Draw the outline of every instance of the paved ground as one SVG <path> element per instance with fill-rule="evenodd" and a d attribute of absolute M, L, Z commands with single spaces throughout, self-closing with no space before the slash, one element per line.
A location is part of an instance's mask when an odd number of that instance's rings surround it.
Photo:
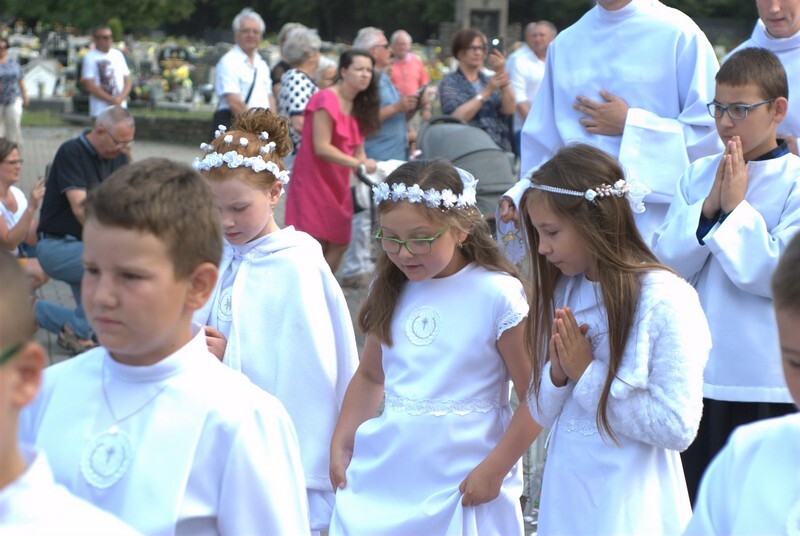
<path fill-rule="evenodd" d="M 57 128 L 29 128 L 23 129 L 24 140 L 22 150 L 24 164 L 21 172 L 20 187 L 27 193 L 38 177 L 43 176 L 47 165 L 52 159 L 61 143 L 80 134 L 82 127 L 59 127 Z M 195 156 L 202 154 L 198 147 L 191 147 L 166 143 L 143 141 L 136 141 L 132 152 L 134 160 L 159 156 L 186 163 L 191 162 Z M 37 292 L 40 298 L 57 302 L 63 305 L 74 307 L 75 302 L 68 286 L 61 282 L 51 280 Z M 49 351 L 52 362 L 58 362 L 69 356 L 56 342 L 56 335 L 40 329 L 36 337 Z M 356 315 L 363 295 L 362 290 L 344 289 L 352 314 Z M 276 213 L 279 224 L 283 224 L 283 205 L 281 202 Z M 363 336 L 358 332 L 359 348 L 363 343 Z"/>

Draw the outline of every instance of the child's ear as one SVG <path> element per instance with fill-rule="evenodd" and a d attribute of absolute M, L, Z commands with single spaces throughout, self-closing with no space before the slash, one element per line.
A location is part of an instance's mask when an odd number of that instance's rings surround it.
<path fill-rule="evenodd" d="M 776 124 L 781 122 L 786 116 L 788 112 L 788 100 L 783 97 L 779 97 L 775 99 L 774 108 L 775 112 L 774 121 Z"/>
<path fill-rule="evenodd" d="M 270 203 L 273 207 L 277 204 L 283 191 L 283 184 L 279 181 L 275 180 L 271 186 L 269 191 Z"/>
<path fill-rule="evenodd" d="M 28 341 L 19 352 L 6 366 L 11 367 L 14 373 L 11 400 L 16 410 L 20 410 L 32 402 L 38 393 L 40 388 L 43 370 L 47 364 L 47 359 L 45 351 L 39 343 L 34 341 Z"/>
<path fill-rule="evenodd" d="M 208 261 L 197 266 L 189 277 L 189 290 L 186 299 L 185 306 L 194 312 L 199 309 L 206 303 L 214 289 L 218 276 L 218 270 L 216 266 Z"/>

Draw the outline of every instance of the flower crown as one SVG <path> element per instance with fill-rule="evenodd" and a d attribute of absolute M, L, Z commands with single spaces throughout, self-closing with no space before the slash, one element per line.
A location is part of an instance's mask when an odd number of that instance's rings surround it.
<path fill-rule="evenodd" d="M 454 207 L 463 208 L 476 205 L 476 187 L 478 180 L 470 173 L 462 169 L 455 167 L 463 183 L 463 192 L 457 196 L 451 189 L 437 190 L 433 188 L 423 191 L 419 185 L 415 184 L 410 187 L 402 183 L 395 183 L 390 186 L 384 182 L 372 188 L 374 201 L 376 205 L 388 200 L 395 202 L 406 200 L 411 203 L 424 203 L 431 208 L 439 208 L 446 210 Z"/>
<path fill-rule="evenodd" d="M 194 169 L 200 171 L 208 171 L 213 168 L 220 167 L 225 164 L 232 169 L 242 166 L 248 167 L 257 173 L 268 170 L 278 180 L 285 185 L 289 182 L 289 170 L 282 170 L 274 161 L 264 161 L 262 154 L 270 154 L 275 151 L 276 145 L 274 141 L 265 144 L 260 148 L 257 156 L 245 157 L 233 149 L 224 153 L 217 153 L 209 143 L 201 143 L 200 148 L 208 153 L 201 159 L 197 156 L 191 164 Z M 216 138 L 225 133 L 227 129 L 224 125 L 219 125 L 215 133 Z M 242 136 L 238 141 L 240 146 L 245 147 L 249 144 L 249 140 Z M 228 134 L 222 140 L 229 145 L 233 143 L 233 136 Z M 269 138 L 269 133 L 261 132 L 259 139 L 266 142 Z"/>
<path fill-rule="evenodd" d="M 534 189 L 545 191 L 552 193 L 582 197 L 596 205 L 597 199 L 613 195 L 617 197 L 627 197 L 633 213 L 641 213 L 645 212 L 645 207 L 642 199 L 651 191 L 645 185 L 638 181 L 633 181 L 627 182 L 620 178 L 613 186 L 603 183 L 599 187 L 587 189 L 585 192 L 532 183 L 530 187 Z"/>

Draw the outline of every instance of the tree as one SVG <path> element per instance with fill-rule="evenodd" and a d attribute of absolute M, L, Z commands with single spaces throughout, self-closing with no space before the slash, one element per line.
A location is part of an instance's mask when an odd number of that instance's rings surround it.
<path fill-rule="evenodd" d="M 44 23 L 69 23 L 83 29 L 104 23 L 115 16 L 121 20 L 126 29 L 135 28 L 155 28 L 166 22 L 174 22 L 188 18 L 195 11 L 196 0 L 140 0 L 128 2 L 111 2 L 104 0 L 39 0 L 33 2 L 29 0 L 5 0 L 6 10 L 28 21 L 40 21 Z"/>

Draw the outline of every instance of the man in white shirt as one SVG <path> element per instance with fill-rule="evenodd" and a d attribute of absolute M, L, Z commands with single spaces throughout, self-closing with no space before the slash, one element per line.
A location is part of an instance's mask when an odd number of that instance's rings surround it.
<path fill-rule="evenodd" d="M 557 29 L 550 21 L 542 21 L 529 23 L 525 30 L 525 44 L 510 55 L 507 61 L 507 67 L 516 102 L 516 111 L 514 115 L 514 143 L 515 153 L 519 156 L 521 130 L 529 112 L 535 96 L 544 77 L 546 52 L 549 45 L 555 38 L 557 34 Z"/>
<path fill-rule="evenodd" d="M 261 16 L 250 8 L 244 8 L 233 20 L 233 28 L 236 44 L 216 64 L 215 88 L 219 101 L 218 110 L 229 110 L 234 117 L 252 107 L 274 108 L 269 67 L 257 50 L 265 29 L 265 23 Z"/>
<path fill-rule="evenodd" d="M 560 147 L 573 142 L 583 142 L 597 146 L 619 160 L 624 167 L 628 179 L 640 181 L 652 191 L 645 199 L 647 206 L 646 213 L 636 215 L 639 229 L 646 243 L 663 220 L 681 175 L 690 163 L 703 156 L 722 152 L 722 146 L 705 105 L 714 97 L 714 76 L 719 66 L 710 42 L 696 24 L 686 15 L 655 0 L 598 0 L 597 4 L 572 26 L 561 32 L 548 49 L 545 76 L 522 131 L 521 180 L 501 200 L 499 214 L 501 222 L 516 220 L 516 205 L 529 183 L 525 176 L 553 156 Z M 498 226 L 503 241 L 508 235 Z"/>
<path fill-rule="evenodd" d="M 90 116 L 95 119 L 106 107 L 116 105 L 126 107 L 126 102 L 132 87 L 130 72 L 124 56 L 119 50 L 112 48 L 113 36 L 111 29 L 107 26 L 97 26 L 93 33 L 94 49 L 87 52 L 82 61 L 81 80 L 86 90 L 90 95 Z"/>
<path fill-rule="evenodd" d="M 800 0 L 756 0 L 759 17 L 750 38 L 734 49 L 726 58 L 743 48 L 756 47 L 766 48 L 776 54 L 786 70 L 790 88 L 800 88 Z M 790 95 L 788 112 L 778 128 L 778 138 L 785 139 L 794 154 L 798 154 L 797 138 L 800 134 L 800 98 L 796 95 Z"/>

